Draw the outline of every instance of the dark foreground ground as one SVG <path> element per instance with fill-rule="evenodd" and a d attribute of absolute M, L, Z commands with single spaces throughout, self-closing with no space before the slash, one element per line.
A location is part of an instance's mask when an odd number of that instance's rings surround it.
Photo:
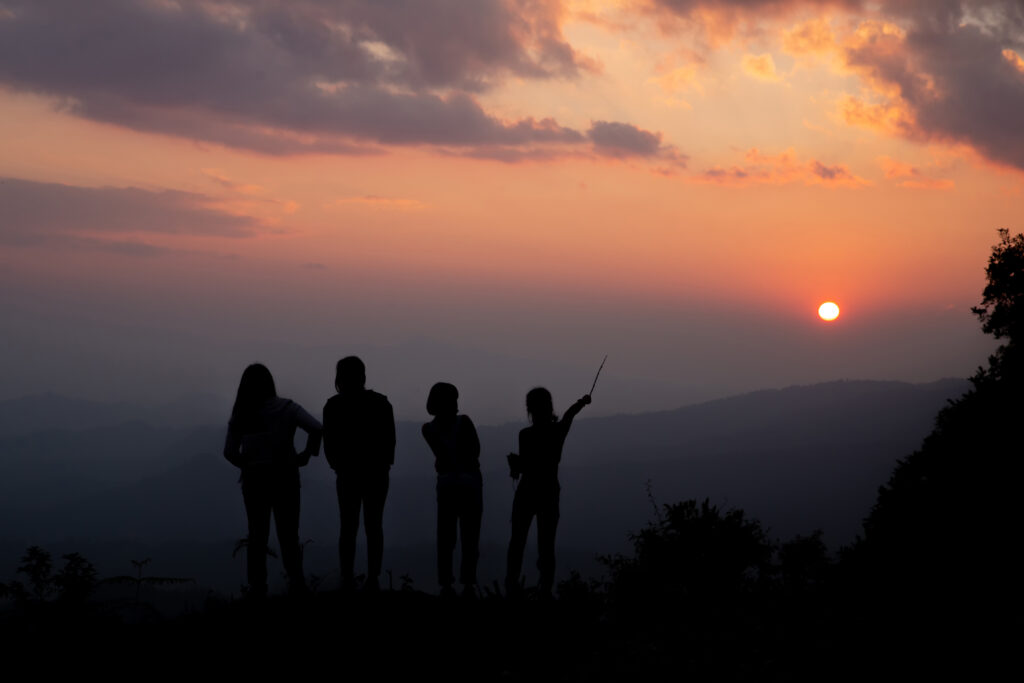
<path fill-rule="evenodd" d="M 955 672 L 968 679 L 1010 665 L 1020 673 L 1020 615 L 1009 615 L 1004 628 L 965 614 L 954 618 L 940 609 L 928 618 L 894 609 L 884 612 L 823 598 L 778 600 L 764 599 L 729 605 L 692 605 L 686 612 L 668 595 L 661 610 L 656 604 L 637 609 L 615 604 L 582 584 L 564 584 L 558 599 L 541 600 L 529 595 L 512 600 L 488 593 L 474 600 L 441 598 L 410 590 L 385 591 L 376 594 L 321 592 L 299 600 L 275 596 L 261 602 L 209 600 L 201 610 L 166 619 L 139 603 L 67 605 L 51 602 L 7 607 L 0 616 L 5 665 L 22 674 L 69 677 L 93 674 L 138 680 L 209 676 L 264 679 L 318 676 L 349 680 L 493 680 L 510 681 L 677 680 L 752 681 L 910 679 Z"/>

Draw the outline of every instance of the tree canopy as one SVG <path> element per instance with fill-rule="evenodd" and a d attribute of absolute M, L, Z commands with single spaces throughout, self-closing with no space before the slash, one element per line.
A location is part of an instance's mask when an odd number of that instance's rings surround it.
<path fill-rule="evenodd" d="M 1004 342 L 972 378 L 973 389 L 938 413 L 934 429 L 917 451 L 898 463 L 864 523 L 864 533 L 851 554 L 890 595 L 917 596 L 923 601 L 955 599 L 976 600 L 980 592 L 1003 596 L 1019 582 L 1011 576 L 1024 513 L 1017 502 L 1022 475 L 1021 418 L 1024 414 L 1024 381 L 1020 350 L 1024 320 L 1024 235 L 999 230 L 1000 240 L 993 248 L 986 272 L 989 279 L 980 305 L 971 309 L 981 320 L 983 330 Z"/>

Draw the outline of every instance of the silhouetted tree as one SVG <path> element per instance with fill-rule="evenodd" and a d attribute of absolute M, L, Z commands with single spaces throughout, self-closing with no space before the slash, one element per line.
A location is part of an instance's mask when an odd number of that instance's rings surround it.
<path fill-rule="evenodd" d="M 983 292 L 983 300 L 980 306 L 972 307 L 972 311 L 981 319 L 983 332 L 993 335 L 997 339 L 1007 339 L 1009 344 L 1022 341 L 1024 329 L 1024 316 L 1021 311 L 1024 307 L 1024 234 L 1018 234 L 1011 237 L 1007 229 L 999 229 L 1000 241 L 993 249 L 986 271 L 988 283 Z"/>
<path fill-rule="evenodd" d="M 919 450 L 900 462 L 879 492 L 878 499 L 864 523 L 864 534 L 843 562 L 884 599 L 930 612 L 954 609 L 970 609 L 994 599 L 1003 602 L 1012 595 L 1019 601 L 1020 581 L 1016 576 L 1016 555 L 1024 514 L 1018 500 L 1022 471 L 1021 419 L 1024 415 L 1024 386 L 1020 348 L 1024 326 L 1024 235 L 1011 236 L 1007 230 L 999 230 L 1000 240 L 994 248 L 986 271 L 988 278 L 981 305 L 972 309 L 982 322 L 982 329 L 1004 342 L 972 378 L 972 390 L 939 412 L 934 429 Z"/>
<path fill-rule="evenodd" d="M 63 569 L 52 578 L 58 592 L 58 599 L 65 602 L 76 603 L 84 602 L 92 594 L 97 582 L 97 572 L 94 566 L 80 554 L 76 552 L 61 556 L 65 562 Z"/>
<path fill-rule="evenodd" d="M 29 546 L 22 557 L 16 573 L 26 575 L 28 586 L 17 580 L 8 584 L 0 584 L 0 597 L 10 597 L 19 602 L 33 601 L 42 602 L 54 597 L 65 603 L 80 603 L 85 601 L 91 594 L 97 582 L 97 573 L 93 565 L 78 552 L 63 555 L 64 565 L 58 573 L 53 573 L 52 555 L 39 546 Z"/>
<path fill-rule="evenodd" d="M 37 546 L 30 546 L 22 557 L 17 573 L 26 575 L 29 584 L 30 596 L 37 600 L 44 600 L 51 596 L 55 589 L 52 574 L 52 559 L 50 553 Z"/>
<path fill-rule="evenodd" d="M 779 549 L 778 558 L 783 587 L 789 596 L 804 596 L 822 587 L 829 577 L 832 567 L 821 529 L 817 530 L 808 536 L 799 535 L 781 545 Z"/>

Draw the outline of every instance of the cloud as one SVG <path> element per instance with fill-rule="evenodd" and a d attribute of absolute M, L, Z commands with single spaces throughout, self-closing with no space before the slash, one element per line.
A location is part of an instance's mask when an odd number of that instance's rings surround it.
<path fill-rule="evenodd" d="M 798 158 L 794 150 L 790 149 L 775 155 L 764 154 L 755 148 L 747 151 L 743 165 L 735 165 L 727 168 L 715 167 L 690 178 L 697 181 L 731 185 L 768 184 L 778 185 L 796 183 L 834 187 L 844 187 L 853 188 L 871 185 L 870 181 L 857 176 L 842 164 L 828 165 L 816 160 L 803 161 Z"/>
<path fill-rule="evenodd" d="M 9 17 L 0 22 L 0 83 L 16 90 L 53 96 L 67 111 L 82 117 L 147 132 L 161 133 L 269 154 L 325 153 L 340 154 L 378 153 L 385 146 L 420 145 L 461 148 L 581 145 L 585 135 L 543 117 L 507 121 L 487 113 L 473 96 L 509 78 L 574 79 L 594 68 L 591 61 L 577 53 L 560 34 L 561 3 L 529 0 L 395 0 L 388 2 L 296 0 L 283 1 L 181 0 L 161 2 L 121 0 L 5 0 Z"/>
<path fill-rule="evenodd" d="M 841 11 L 859 9 L 865 4 L 863 0 L 641 0 L 641 4 L 656 14 L 697 28 L 708 43 L 715 46 L 731 41 L 739 35 L 752 35 L 761 33 L 764 19 L 780 19 L 804 12 L 820 13 L 831 10 Z"/>
<path fill-rule="evenodd" d="M 782 78 L 776 71 L 775 63 L 770 53 L 766 53 L 759 55 L 747 54 L 743 56 L 741 64 L 744 72 L 755 79 L 770 82 L 781 82 Z"/>
<path fill-rule="evenodd" d="M 983 156 L 998 163 L 1024 170 L 1024 127 L 1020 123 L 1020 112 L 1024 111 L 1024 74 L 1014 58 L 1024 42 L 1024 5 L 1010 0 L 985 0 L 939 3 L 908 0 L 902 3 L 888 2 L 897 29 L 880 30 L 877 24 L 865 23 L 844 46 L 843 57 L 848 68 L 861 77 L 867 92 L 861 98 L 846 98 L 841 104 L 845 118 L 852 123 L 871 126 L 915 140 L 969 145 Z"/>
<path fill-rule="evenodd" d="M 1002 51 L 1003 57 L 1020 72 L 1024 74 L 1024 59 L 1014 50 L 1007 48 Z"/>
<path fill-rule="evenodd" d="M 739 38 L 763 37 L 773 23 L 796 20 L 797 24 L 781 31 L 781 48 L 793 56 L 827 55 L 841 72 L 858 76 L 865 91 L 840 100 L 840 117 L 850 124 L 866 126 L 916 141 L 969 146 L 991 161 L 1024 171 L 1024 127 L 1019 122 L 1024 103 L 1024 4 L 1017 0 L 787 0 L 639 0 L 650 11 L 676 21 L 665 24 L 670 30 L 694 26 L 711 47 Z M 743 66 L 752 75 L 771 78 L 771 68 L 748 59 Z M 852 20 L 855 29 L 842 31 Z"/>
<path fill-rule="evenodd" d="M 685 167 L 688 158 L 673 146 L 663 144 L 661 134 L 644 130 L 630 124 L 616 122 L 594 121 L 587 134 L 593 145 L 596 153 L 603 156 L 621 159 L 634 157 L 662 159 L 680 167 Z"/>
<path fill-rule="evenodd" d="M 886 179 L 895 181 L 902 187 L 917 189 L 950 190 L 956 186 L 953 180 L 935 177 L 919 168 L 886 156 L 878 157 L 878 162 L 882 169 Z"/>
<path fill-rule="evenodd" d="M 836 40 L 829 22 L 822 18 L 816 18 L 798 24 L 783 32 L 782 41 L 783 48 L 786 53 L 793 55 L 801 55 L 827 53 L 836 48 Z"/>
<path fill-rule="evenodd" d="M 230 214 L 209 206 L 213 200 L 205 195 L 173 190 L 147 190 L 136 188 L 89 188 L 0 177 L 0 202 L 4 217 L 0 224 L 0 244 L 11 246 L 57 245 L 68 247 L 100 249 L 120 253 L 148 255 L 181 251 L 140 241 L 132 236 L 197 236 L 239 238 L 252 237 L 258 233 L 259 223 L 251 217 Z"/>
<path fill-rule="evenodd" d="M 267 191 L 260 185 L 238 182 L 232 179 L 219 169 L 209 168 L 201 169 L 202 174 L 210 179 L 216 184 L 225 190 L 242 195 L 248 196 L 252 196 L 264 194 Z"/>

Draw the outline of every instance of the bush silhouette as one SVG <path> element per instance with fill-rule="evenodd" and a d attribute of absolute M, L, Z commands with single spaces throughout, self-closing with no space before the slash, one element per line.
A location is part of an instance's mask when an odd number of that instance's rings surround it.
<path fill-rule="evenodd" d="M 611 574 L 611 590 L 617 601 L 640 602 L 672 600 L 694 603 L 728 600 L 752 589 L 770 576 L 773 549 L 758 521 L 747 518 L 742 510 L 734 509 L 722 511 L 706 499 L 700 503 L 690 500 L 664 506 L 659 516 L 641 531 L 631 536 L 635 552 L 631 559 L 620 554 L 601 558 Z"/>
<path fill-rule="evenodd" d="M 11 597 L 18 603 L 25 604 L 30 602 L 41 603 L 55 597 L 60 602 L 66 604 L 72 603 L 77 604 L 85 602 L 92 593 L 97 583 L 97 572 L 93 565 L 78 552 L 63 555 L 64 565 L 58 573 L 54 573 L 51 553 L 38 546 L 30 546 L 25 552 L 16 571 L 26 577 L 27 586 L 20 581 L 14 581 L 9 584 L 0 584 L 0 596 Z"/>

